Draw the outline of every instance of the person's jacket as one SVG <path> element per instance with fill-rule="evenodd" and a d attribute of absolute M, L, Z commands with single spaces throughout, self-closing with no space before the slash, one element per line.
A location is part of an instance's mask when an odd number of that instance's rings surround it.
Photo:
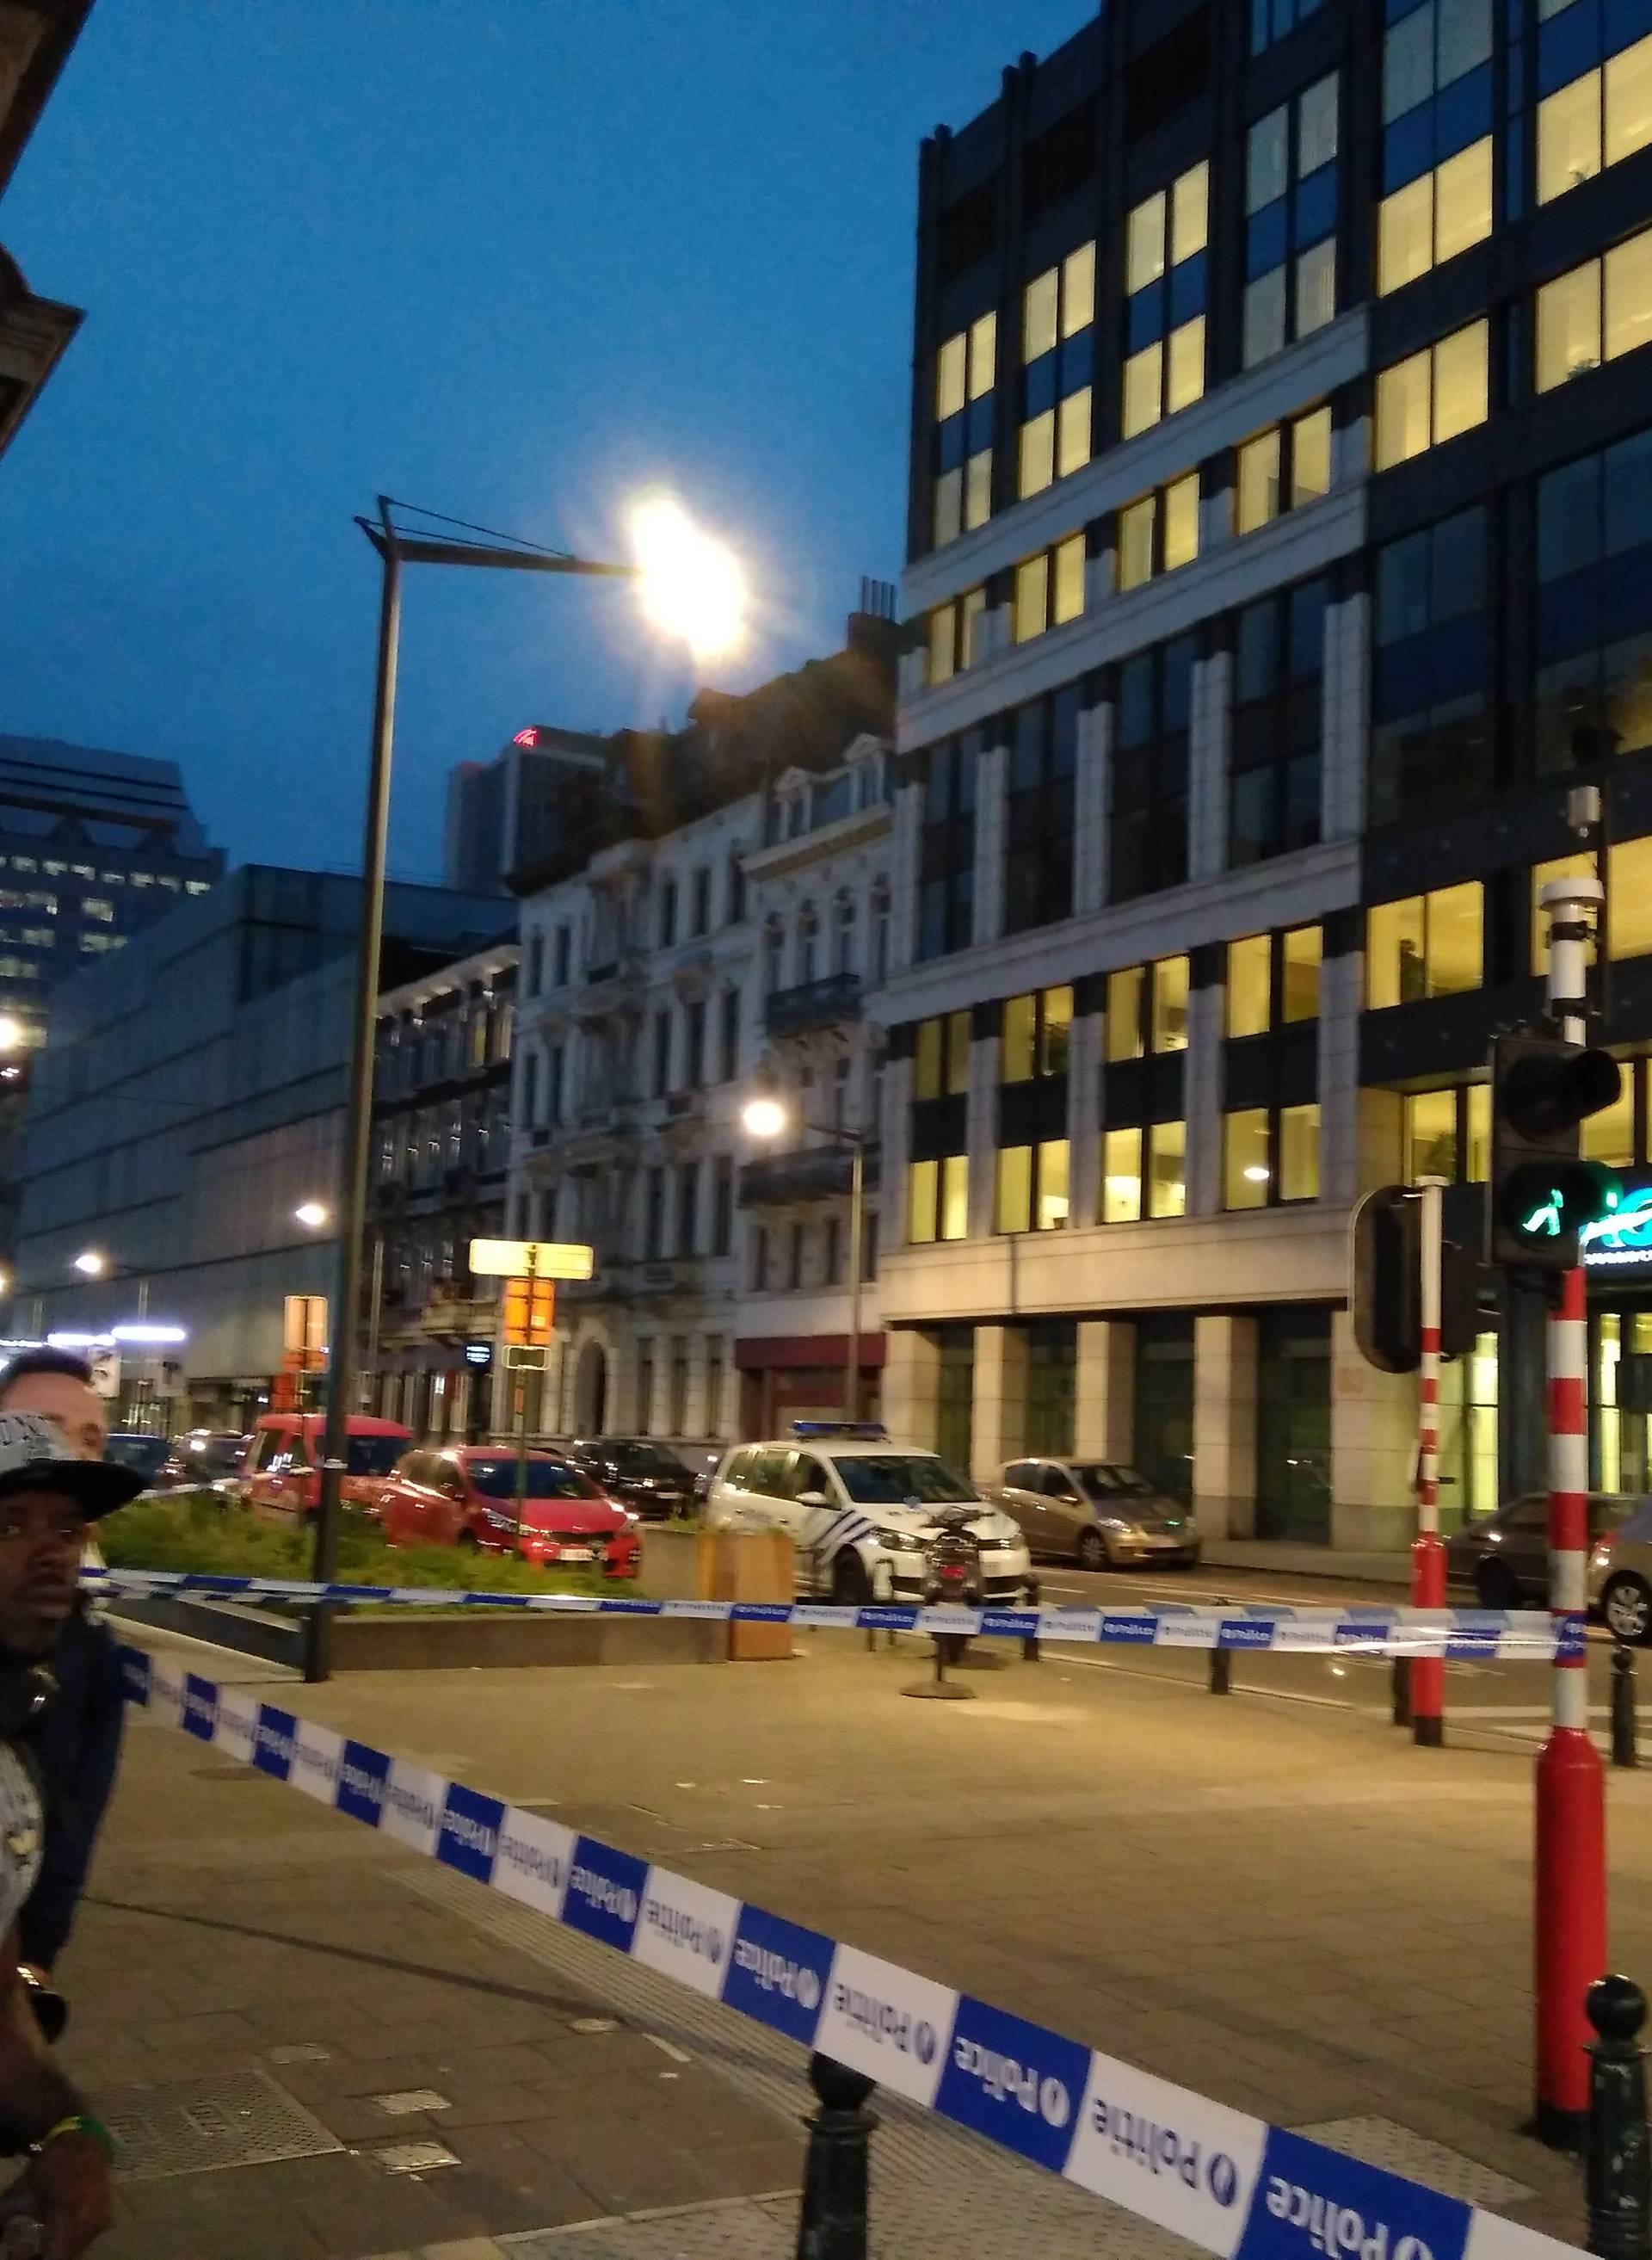
<path fill-rule="evenodd" d="M 78 1609 L 66 1625 L 51 1662 L 60 1691 L 30 1733 L 29 1746 L 42 1791 L 46 1838 L 40 1869 L 18 1920 L 21 1959 L 49 1970 L 69 1937 L 118 1763 L 125 1702 L 117 1644 L 106 1627 Z"/>

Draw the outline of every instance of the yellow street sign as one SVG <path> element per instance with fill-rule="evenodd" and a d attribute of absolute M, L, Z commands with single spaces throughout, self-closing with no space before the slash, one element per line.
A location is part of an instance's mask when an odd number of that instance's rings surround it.
<path fill-rule="evenodd" d="M 588 1281 L 593 1277 L 594 1250 L 585 1244 L 540 1241 L 474 1239 L 469 1242 L 468 1262 L 472 1275 L 547 1280 Z"/>

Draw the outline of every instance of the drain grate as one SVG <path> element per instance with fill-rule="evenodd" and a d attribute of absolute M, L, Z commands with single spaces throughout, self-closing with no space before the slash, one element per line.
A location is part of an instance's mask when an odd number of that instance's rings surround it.
<path fill-rule="evenodd" d="M 1392 2171 L 1473 2205 L 1500 2207 L 1532 2196 L 1532 2188 L 1434 2140 L 1420 2135 L 1401 2123 L 1380 2114 L 1362 2114 L 1298 2127 L 1294 2132 L 1342 2151 L 1366 2163 Z"/>
<path fill-rule="evenodd" d="M 115 2178 L 124 2182 L 147 2181 L 204 2171 L 338 2153 L 345 2147 L 290 2093 L 262 2070 L 248 2070 L 104 2091 L 99 2111 L 120 2145 Z"/>

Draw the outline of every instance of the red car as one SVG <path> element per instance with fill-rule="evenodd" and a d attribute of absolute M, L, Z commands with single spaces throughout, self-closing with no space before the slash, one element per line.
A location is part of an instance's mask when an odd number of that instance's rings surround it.
<path fill-rule="evenodd" d="M 608 1577 L 626 1580 L 638 1575 L 641 1553 L 636 1518 L 610 1500 L 589 1477 L 551 1453 L 529 1453 L 520 1528 L 517 1520 L 518 1456 L 508 1448 L 472 1446 L 407 1452 L 377 1489 L 376 1509 L 384 1537 L 390 1545 L 472 1546 L 493 1552 L 517 1552 L 535 1563 L 600 1564 Z"/>

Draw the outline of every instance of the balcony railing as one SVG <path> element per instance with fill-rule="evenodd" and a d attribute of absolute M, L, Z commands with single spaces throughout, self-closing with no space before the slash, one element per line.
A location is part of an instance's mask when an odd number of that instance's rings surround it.
<path fill-rule="evenodd" d="M 740 1205 L 744 1207 L 796 1203 L 846 1197 L 851 1189 L 852 1152 L 847 1146 L 824 1146 L 758 1157 L 745 1164 L 740 1182 Z M 879 1153 L 876 1145 L 867 1148 L 865 1178 L 868 1187 L 875 1187 L 879 1180 Z"/>
<path fill-rule="evenodd" d="M 805 1033 L 842 1022 L 858 1020 L 862 1013 L 862 983 L 857 974 L 840 973 L 772 992 L 765 1002 L 765 1030 L 772 1038 Z"/>

